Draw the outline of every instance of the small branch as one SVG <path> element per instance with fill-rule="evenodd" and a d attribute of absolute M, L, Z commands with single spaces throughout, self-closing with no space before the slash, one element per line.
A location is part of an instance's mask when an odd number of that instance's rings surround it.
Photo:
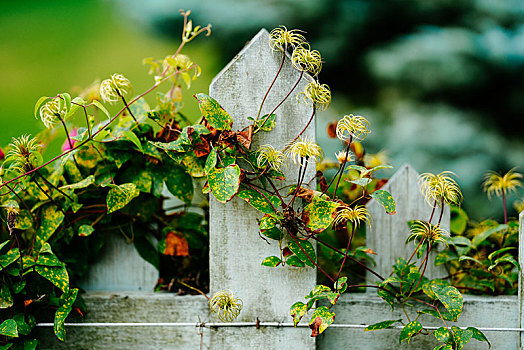
<path fill-rule="evenodd" d="M 352 136 L 351 134 L 346 151 L 345 158 L 346 158 L 343 163 L 335 188 L 333 196 L 333 201 L 336 197 L 338 188 L 341 178 L 343 174 L 344 169 L 347 162 L 348 152 L 349 154 L 350 147 L 352 140 Z"/>
<path fill-rule="evenodd" d="M 264 96 L 259 108 L 255 121 L 255 124 L 259 119 L 260 115 L 264 104 L 266 99 L 276 80 L 280 73 L 284 63 L 286 55 L 285 52 L 282 52 L 282 59 L 280 65 L 276 74 L 274 78 Z"/>

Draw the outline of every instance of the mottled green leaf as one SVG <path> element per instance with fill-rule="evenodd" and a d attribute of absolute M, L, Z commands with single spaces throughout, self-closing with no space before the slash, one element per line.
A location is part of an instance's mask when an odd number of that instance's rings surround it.
<path fill-rule="evenodd" d="M 289 249 L 302 261 L 307 265 L 314 268 L 315 266 L 314 262 L 316 261 L 316 253 L 314 248 L 312 244 L 308 241 L 299 241 L 299 244 L 293 240 L 288 243 Z"/>
<path fill-rule="evenodd" d="M 148 113 L 151 109 L 145 98 L 141 97 L 136 101 L 129 106 L 133 114 L 138 120 L 145 119 Z"/>
<path fill-rule="evenodd" d="M 41 215 L 41 224 L 36 234 L 37 238 L 37 242 L 41 245 L 49 239 L 64 220 L 64 213 L 58 209 L 56 205 L 49 205 L 44 208 Z"/>
<path fill-rule="evenodd" d="M 299 258 L 294 255 L 290 256 L 286 259 L 286 264 L 295 267 L 305 267 L 305 265 Z"/>
<path fill-rule="evenodd" d="M 0 288 L 0 309 L 10 308 L 13 304 L 13 299 L 11 293 L 7 284 L 5 283 L 1 283 Z"/>
<path fill-rule="evenodd" d="M 175 164 L 171 164 L 165 172 L 166 177 L 165 180 L 166 186 L 170 193 L 181 200 L 188 204 L 190 204 L 193 198 L 194 190 L 192 177 L 180 166 Z"/>
<path fill-rule="evenodd" d="M 261 117 L 260 118 L 254 127 L 255 127 L 255 130 L 259 128 L 264 131 L 270 131 L 275 127 L 276 123 L 276 114 L 270 114 L 272 115 L 267 114 Z"/>
<path fill-rule="evenodd" d="M 38 345 L 38 340 L 36 339 L 33 339 L 29 340 L 25 340 L 24 343 L 24 350 L 36 350 Z"/>
<path fill-rule="evenodd" d="M 40 108 L 44 103 L 46 101 L 51 98 L 46 96 L 45 96 L 41 96 L 37 101 L 34 108 L 34 115 L 38 120 L 38 113 Z"/>
<path fill-rule="evenodd" d="M 224 203 L 230 200 L 238 192 L 240 183 L 240 169 L 237 164 L 233 164 L 224 168 L 216 169 L 209 173 L 207 177 L 209 185 L 213 194 L 218 201 Z"/>
<path fill-rule="evenodd" d="M 143 259 L 148 262 L 152 265 L 158 270 L 160 269 L 160 260 L 159 256 L 158 251 L 147 236 L 141 236 L 139 237 L 135 237 L 134 242 L 133 242 L 136 250 Z"/>
<path fill-rule="evenodd" d="M 292 305 L 290 309 L 290 314 L 292 318 L 293 316 L 294 327 L 295 325 L 295 328 L 302 318 L 307 312 L 307 305 L 301 302 L 297 302 Z"/>
<path fill-rule="evenodd" d="M 0 255 L 0 271 L 16 261 L 20 258 L 20 253 L 18 248 L 14 248 L 10 250 L 5 254 L 4 255 Z"/>
<path fill-rule="evenodd" d="M 30 314 L 26 315 L 28 320 L 26 323 L 26 317 L 23 313 L 19 313 L 15 315 L 14 314 L 13 319 L 17 324 L 17 329 L 20 335 L 29 335 L 34 327 L 36 326 L 36 321 L 34 316 Z"/>
<path fill-rule="evenodd" d="M 444 250 L 440 252 L 439 252 L 435 258 L 435 266 L 438 266 L 446 263 L 450 261 L 458 259 L 458 255 L 455 253 L 449 250 Z"/>
<path fill-rule="evenodd" d="M 422 329 L 422 325 L 417 321 L 413 321 L 409 323 L 408 323 L 402 330 L 399 337 L 399 343 L 401 343 L 405 340 L 406 340 L 408 344 L 409 342 L 413 336 L 417 335 Z"/>
<path fill-rule="evenodd" d="M 67 270 L 64 266 L 60 267 L 52 267 L 36 265 L 34 270 L 43 277 L 50 281 L 54 285 L 60 289 L 65 293 L 69 288 L 69 278 Z"/>
<path fill-rule="evenodd" d="M 0 244 L 0 250 L 10 242 L 11 241 L 7 240 L 1 243 Z"/>
<path fill-rule="evenodd" d="M 340 277 L 334 284 L 334 289 L 340 293 L 344 293 L 346 291 L 347 287 L 347 277 Z"/>
<path fill-rule="evenodd" d="M 396 212 L 396 205 L 394 200 L 390 193 L 384 190 L 377 190 L 371 194 L 372 199 L 373 198 L 380 204 L 384 207 L 387 214 L 394 215 Z"/>
<path fill-rule="evenodd" d="M 8 319 L 6 320 L 0 324 L 0 335 L 3 335 L 9 337 L 18 337 L 18 333 L 16 321 L 12 319 Z"/>
<path fill-rule="evenodd" d="M 0 350 L 8 350 L 12 348 L 13 344 L 14 343 L 9 343 L 5 345 L 0 345 Z"/>
<path fill-rule="evenodd" d="M 480 341 L 484 341 L 488 343 L 490 349 L 491 347 L 491 345 L 489 341 L 483 332 L 474 327 L 468 327 L 467 330 L 470 330 L 472 334 L 472 338 L 477 340 Z"/>
<path fill-rule="evenodd" d="M 75 288 L 70 290 L 62 295 L 60 299 L 61 304 L 60 308 L 56 311 L 55 315 L 54 324 L 54 332 L 57 338 L 62 341 L 65 341 L 65 337 L 66 331 L 64 326 L 65 320 L 69 314 L 76 299 L 78 295 L 78 289 Z"/>
<path fill-rule="evenodd" d="M 447 311 L 437 311 L 434 309 L 423 309 L 425 310 L 421 310 L 417 311 L 418 313 L 430 315 L 438 319 L 442 319 L 446 321 L 454 321 L 454 316 L 452 315 Z"/>
<path fill-rule="evenodd" d="M 328 307 L 321 306 L 314 310 L 309 323 L 309 326 L 312 330 L 312 337 L 316 337 L 318 335 L 324 332 L 325 329 L 334 322 L 335 313 L 329 311 Z"/>
<path fill-rule="evenodd" d="M 202 93 L 200 93 L 195 95 L 199 103 L 199 107 L 203 117 L 209 122 L 210 126 L 218 130 L 230 130 L 233 123 L 233 119 L 220 105 L 216 100 L 209 96 Z"/>
<path fill-rule="evenodd" d="M 456 349 L 459 350 L 463 349 L 466 344 L 471 340 L 473 333 L 470 329 L 466 329 L 464 330 L 458 327 L 452 325 L 451 329 L 453 334 L 453 338 L 456 346 Z"/>
<path fill-rule="evenodd" d="M 451 217 L 450 222 L 450 229 L 451 233 L 459 235 L 463 233 L 466 229 L 469 218 L 466 212 L 461 208 L 457 206 L 450 206 L 450 213 Z"/>
<path fill-rule="evenodd" d="M 190 145 L 191 145 L 191 141 L 187 133 L 186 127 L 176 140 L 172 141 L 168 143 L 158 142 L 149 141 L 149 144 L 166 151 L 180 152 L 184 152 L 188 150 Z"/>
<path fill-rule="evenodd" d="M 29 211 L 25 209 L 21 209 L 20 211 L 19 209 L 17 216 L 16 215 L 15 228 L 16 228 L 20 230 L 25 230 L 30 228 L 33 224 L 33 219 Z"/>
<path fill-rule="evenodd" d="M 433 280 L 431 280 L 423 283 L 422 285 L 422 289 L 425 294 L 432 299 L 436 300 L 438 298 L 432 288 L 435 286 L 445 287 L 449 286 L 449 282 L 445 280 L 437 279 Z"/>
<path fill-rule="evenodd" d="M 313 289 L 305 298 L 308 299 L 308 307 L 312 307 L 314 303 L 318 300 L 324 299 L 329 300 L 330 304 L 335 304 L 338 300 L 340 293 L 336 292 L 333 292 L 329 287 L 322 285 L 316 285 Z"/>
<path fill-rule="evenodd" d="M 284 232 L 283 234 L 282 230 L 277 227 L 272 227 L 274 228 L 263 230 L 261 230 L 261 234 L 270 239 L 275 240 L 281 240 L 284 236 Z"/>
<path fill-rule="evenodd" d="M 260 193 L 253 189 L 249 188 L 248 189 L 244 189 L 238 192 L 237 196 L 243 199 L 256 209 L 264 213 L 268 214 L 276 212 L 274 208 L 278 208 L 280 202 L 278 197 L 270 194 L 265 194 L 265 199 Z"/>
<path fill-rule="evenodd" d="M 90 225 L 81 225 L 78 230 L 78 235 L 82 237 L 86 237 L 90 235 L 94 232 L 95 229 Z"/>
<path fill-rule="evenodd" d="M 133 183 L 126 183 L 119 185 L 113 185 L 109 186 L 112 187 L 107 196 L 107 210 L 108 214 L 120 209 L 124 207 L 135 197 L 139 196 L 140 192 Z"/>
<path fill-rule="evenodd" d="M 389 292 L 383 289 L 377 289 L 377 295 L 389 304 L 392 310 L 394 309 L 394 303 L 395 299 L 393 295 Z M 386 285 L 380 285 L 383 287 Z"/>
<path fill-rule="evenodd" d="M 330 226 L 334 219 L 336 215 L 336 210 L 340 204 L 335 202 L 324 200 L 320 198 L 314 198 L 312 202 L 305 206 L 303 212 L 302 219 L 307 227 L 311 230 L 316 233 L 320 233 Z"/>
<path fill-rule="evenodd" d="M 390 328 L 394 323 L 399 322 L 402 320 L 400 319 L 396 320 L 389 320 L 380 322 L 370 325 L 363 330 L 365 331 L 373 331 Z"/>
<path fill-rule="evenodd" d="M 463 298 L 461 294 L 455 287 L 449 286 L 445 287 L 441 287 L 437 285 L 432 285 L 431 287 L 433 291 L 444 306 L 454 319 L 456 321 L 460 315 L 462 311 L 463 303 Z"/>
<path fill-rule="evenodd" d="M 212 149 L 207 157 L 205 164 L 204 170 L 206 174 L 206 175 L 213 170 L 217 162 L 217 151 L 214 149 Z"/>
<path fill-rule="evenodd" d="M 494 264 L 488 267 L 488 270 L 492 270 L 495 266 L 501 263 L 510 263 L 514 265 L 518 270 L 520 270 L 520 266 L 516 259 L 512 256 L 509 254 L 507 254 L 495 260 Z"/>
<path fill-rule="evenodd" d="M 275 267 L 281 264 L 282 262 L 282 261 L 279 257 L 275 256 L 269 256 L 264 259 L 261 264 L 263 266 L 271 267 Z"/>
<path fill-rule="evenodd" d="M 440 342 L 447 343 L 450 338 L 450 334 L 447 328 L 445 327 L 440 327 L 439 329 L 435 330 L 433 334 L 434 334 L 435 338 Z"/>

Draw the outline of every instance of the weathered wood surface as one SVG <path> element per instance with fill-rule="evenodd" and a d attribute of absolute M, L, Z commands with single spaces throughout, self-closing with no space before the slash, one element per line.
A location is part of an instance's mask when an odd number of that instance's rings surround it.
<path fill-rule="evenodd" d="M 111 234 L 106 237 L 106 241 L 104 246 L 97 261 L 90 265 L 88 278 L 80 282 L 80 287 L 86 290 L 99 291 L 152 291 L 158 279 L 158 270 L 152 265 L 140 257 L 133 244 L 128 242 L 122 237 Z"/>
<path fill-rule="evenodd" d="M 83 320 L 73 312 L 67 322 L 156 322 L 197 323 L 211 320 L 205 298 L 201 296 L 176 296 L 165 293 L 122 293 L 90 292 L 84 296 L 89 312 Z M 55 338 L 51 326 L 37 329 L 42 348 L 57 349 L 97 350 L 108 349 L 200 349 L 201 336 L 194 327 L 67 327 L 67 338 L 65 342 L 60 342 Z M 268 349 L 276 346 L 280 349 L 304 349 L 297 346 L 305 339 L 309 339 L 310 330 L 306 328 L 288 328 L 262 327 L 258 330 L 254 327 L 244 328 L 233 327 L 216 329 L 203 328 L 203 349 Z M 435 344 L 434 336 L 421 336 L 414 339 L 410 345 L 398 345 L 399 329 L 365 332 L 361 329 L 329 328 L 318 339 L 316 349 L 321 350 L 343 349 L 356 350 L 432 349 Z M 456 325 L 483 327 L 508 327 L 517 328 L 519 324 L 518 300 L 516 296 L 488 297 L 464 296 L 464 311 L 459 323 L 449 323 Z M 392 313 L 390 307 L 379 298 L 368 294 L 352 294 L 343 296 L 334 309 L 337 315 L 335 324 L 370 324 L 387 319 L 401 318 L 401 313 L 398 309 Z M 492 349 L 501 350 L 518 350 L 519 333 L 514 332 L 485 332 L 492 345 Z M 439 320 L 423 315 L 420 319 L 425 326 L 440 326 Z M 464 349 L 488 349 L 486 344 L 472 340 Z M 243 347 L 237 347 L 240 343 Z"/>
<path fill-rule="evenodd" d="M 237 321 L 254 321 L 258 318 L 262 321 L 289 321 L 289 307 L 295 302 L 303 299 L 314 286 L 316 281 L 316 271 L 309 268 L 270 268 L 261 266 L 261 262 L 266 256 L 279 255 L 278 243 L 274 242 L 269 245 L 260 238 L 257 221 L 262 215 L 241 199 L 235 198 L 226 204 L 220 203 L 211 196 L 210 201 L 210 284 L 212 293 L 224 289 L 230 289 L 243 300 L 244 307 Z M 210 86 L 210 93 L 234 119 L 233 130 L 242 129 L 251 123 L 246 117 L 256 117 L 262 99 L 278 70 L 281 59 L 281 53 L 272 51 L 269 46 L 269 34 L 264 28 L 251 41 L 215 78 Z M 269 133 L 261 132 L 256 135 L 257 141 L 251 146 L 256 148 L 264 144 L 270 144 L 280 150 L 299 133 L 306 124 L 312 112 L 312 107 L 298 103 L 296 97 L 304 88 L 307 82 L 303 77 L 296 89 L 277 111 L 277 126 Z M 292 67 L 288 57 L 280 74 L 265 103 L 262 114 L 270 112 L 284 97 L 299 78 L 299 73 Z M 281 336 L 287 337 L 288 330 L 282 331 L 269 330 L 258 337 L 250 338 L 243 336 L 241 332 L 234 336 L 237 341 L 234 348 L 258 348 L 281 349 L 292 343 Z M 314 349 L 314 340 L 308 337 L 297 338 L 293 346 L 302 349 Z M 296 179 L 298 168 L 290 163 L 285 170 L 288 182 L 276 186 L 292 184 Z M 314 166 L 310 165 L 304 182 L 309 181 L 315 174 Z M 304 134 L 314 139 L 315 135 L 314 122 Z"/>
<path fill-rule="evenodd" d="M 317 349 L 380 350 L 411 349 L 422 350 L 431 349 L 438 344 L 432 335 L 418 336 L 411 341 L 409 345 L 405 343 L 399 344 L 400 329 L 392 329 L 369 332 L 364 332 L 363 329 L 329 328 L 317 339 Z M 517 296 L 482 297 L 466 295 L 464 299 L 464 310 L 458 322 L 448 322 L 449 326 L 455 325 L 459 326 L 518 328 L 519 324 L 519 311 L 517 305 L 518 300 Z M 398 319 L 402 318 L 403 313 L 401 309 L 396 309 L 393 313 L 390 308 L 382 299 L 366 294 L 343 295 L 335 307 L 336 317 L 335 323 L 344 324 L 373 324 L 380 321 Z M 485 333 L 492 345 L 491 349 L 502 350 L 519 350 L 519 332 L 499 332 L 487 331 Z M 442 322 L 432 316 L 422 315 L 418 320 L 425 326 L 442 326 Z M 469 350 L 488 350 L 488 345 L 484 342 L 479 342 L 473 339 L 464 349 Z M 416 313 L 408 309 L 408 313 L 412 319 L 416 318 Z"/>
<path fill-rule="evenodd" d="M 409 228 L 407 222 L 411 220 L 429 220 L 432 210 L 431 206 L 426 202 L 419 189 L 417 172 L 410 164 L 405 164 L 391 177 L 383 189 L 389 191 L 395 200 L 397 210 L 395 215 L 388 215 L 380 204 L 373 200 L 368 203 L 367 207 L 373 219 L 366 235 L 366 245 L 378 253 L 374 258 L 377 264 L 374 268 L 379 274 L 387 276 L 392 272 L 391 267 L 399 257 L 408 259 L 415 247 L 412 243 L 404 243 L 409 235 Z M 435 267 L 433 262 L 437 252 L 431 252 L 430 257 L 430 263 L 427 267 L 426 274 L 429 278 L 445 277 L 447 273 L 443 266 Z M 441 226 L 449 233 L 450 223 L 450 208 L 446 205 L 442 217 Z M 437 224 L 441 209 L 437 207 L 433 216 L 432 223 Z M 374 276 L 368 273 L 368 279 L 375 280 Z"/>

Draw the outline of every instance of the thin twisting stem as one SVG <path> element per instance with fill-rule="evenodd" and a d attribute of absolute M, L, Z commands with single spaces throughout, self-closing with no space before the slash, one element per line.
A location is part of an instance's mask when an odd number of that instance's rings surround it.
<path fill-rule="evenodd" d="M 267 97 L 281 71 L 282 68 L 285 60 L 285 52 L 283 52 L 282 55 L 282 59 L 280 65 L 276 74 L 274 78 L 266 92 L 261 103 L 256 117 L 255 122 L 259 120 L 260 115 L 264 104 Z"/>

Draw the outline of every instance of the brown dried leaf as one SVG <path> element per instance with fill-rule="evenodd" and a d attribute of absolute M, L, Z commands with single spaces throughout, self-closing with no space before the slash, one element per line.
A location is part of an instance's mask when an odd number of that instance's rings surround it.
<path fill-rule="evenodd" d="M 187 240 L 182 236 L 174 232 L 169 232 L 166 236 L 165 240 L 166 244 L 163 254 L 173 256 L 189 256 L 189 248 Z"/>

